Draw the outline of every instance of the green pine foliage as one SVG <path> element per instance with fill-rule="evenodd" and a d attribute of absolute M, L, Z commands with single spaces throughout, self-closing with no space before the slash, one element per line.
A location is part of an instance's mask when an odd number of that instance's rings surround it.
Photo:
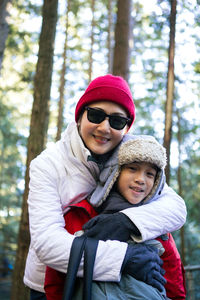
<path fill-rule="evenodd" d="M 21 212 L 20 208 L 22 200 L 22 192 L 19 185 L 23 183 L 24 171 L 24 167 L 21 156 L 19 150 L 20 146 L 24 146 L 25 138 L 18 133 L 15 127 L 13 122 L 12 117 L 13 110 L 4 105 L 0 100 L 0 258 L 5 255 L 12 260 L 14 259 L 14 255 L 16 248 L 16 240 Z"/>
<path fill-rule="evenodd" d="M 9 26 L 9 34 L 7 39 L 0 79 L 0 263 L 5 255 L 13 264 L 17 245 L 17 240 L 18 228 L 21 215 L 21 207 L 24 185 L 24 181 L 26 154 L 26 140 L 29 133 L 29 122 L 32 100 L 33 81 L 35 69 L 36 55 L 39 32 L 33 31 L 33 26 L 30 30 L 27 25 L 33 16 L 41 11 L 36 6 L 30 5 L 29 1 L 12 1 L 12 5 L 9 10 L 10 15 L 8 20 Z"/>
<path fill-rule="evenodd" d="M 23 181 L 25 169 L 26 151 L 26 139 L 29 133 L 30 114 L 33 98 L 33 88 L 41 21 L 41 1 L 30 1 L 14 0 L 10 9 L 9 26 L 10 30 L 7 40 L 0 80 L 0 216 L 1 220 L 0 253 L 16 250 L 16 236 L 20 213 L 21 200 L 23 192 Z M 176 110 L 180 112 L 181 157 L 180 162 L 181 172 L 182 192 L 188 208 L 188 215 L 185 232 L 186 248 L 186 258 L 187 264 L 199 264 L 200 244 L 199 237 L 200 183 L 199 97 L 200 93 L 199 76 L 200 71 L 199 52 L 199 37 L 197 28 L 199 28 L 199 1 L 191 0 L 194 5 L 190 5 L 188 1 L 178 2 L 176 32 L 175 81 L 175 102 L 173 124 L 171 185 L 178 192 L 177 170 L 179 162 L 177 153 L 178 145 L 178 132 L 179 128 Z M 164 127 L 168 55 L 169 33 L 169 21 L 170 5 L 169 1 L 157 1 L 156 9 L 148 11 L 143 1 L 133 1 L 133 46 L 130 69 L 130 83 L 136 107 L 136 121 L 131 131 L 135 134 L 152 134 L 162 143 Z M 74 111 L 75 105 L 88 83 L 88 76 L 91 28 L 91 2 L 86 0 L 71 0 L 69 20 L 65 96 L 65 126 L 74 119 Z M 108 54 L 107 43 L 108 23 L 107 0 L 95 1 L 95 15 L 93 66 L 93 78 L 107 72 L 107 58 Z M 57 104 L 59 97 L 59 75 L 62 64 L 62 55 L 64 44 L 66 4 L 63 0 L 60 6 L 56 40 L 56 47 L 54 59 L 54 72 L 52 84 L 51 105 L 51 113 L 48 137 L 50 141 L 54 139 L 57 110 Z M 113 22 L 116 22 L 116 7 L 117 1 L 113 1 Z M 179 246 L 179 231 L 175 236 Z"/>

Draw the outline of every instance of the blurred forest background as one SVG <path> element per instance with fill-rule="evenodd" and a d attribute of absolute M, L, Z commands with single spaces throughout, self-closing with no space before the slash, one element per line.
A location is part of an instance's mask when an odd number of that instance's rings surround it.
<path fill-rule="evenodd" d="M 28 290 L 24 288 L 22 281 L 25 261 L 29 242 L 27 203 L 28 185 L 28 168 L 30 161 L 50 143 L 59 139 L 62 131 L 74 118 L 74 111 L 76 103 L 91 79 L 109 73 L 123 76 L 130 84 L 136 107 L 136 120 L 130 133 L 154 135 L 167 148 L 168 164 L 166 171 L 167 181 L 185 200 L 188 211 L 187 222 L 181 230 L 173 233 L 183 261 L 186 267 L 188 300 L 200 299 L 200 225 L 199 221 L 200 209 L 200 61 L 200 0 L 133 0 L 62 0 L 1 0 L 0 5 L 0 258 L 1 266 L 0 299 L 24 300 L 28 299 Z M 10 297 L 4 291 L 7 281 Z M 11 272 L 13 278 L 11 287 Z"/>

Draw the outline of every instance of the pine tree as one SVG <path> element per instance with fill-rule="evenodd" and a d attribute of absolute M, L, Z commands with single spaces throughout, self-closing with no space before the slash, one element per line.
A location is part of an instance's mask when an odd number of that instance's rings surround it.
<path fill-rule="evenodd" d="M 121 76 L 128 81 L 129 77 L 130 69 L 130 53 L 131 51 L 130 42 L 132 34 L 132 23 L 131 18 L 132 4 L 132 0 L 118 0 L 117 9 L 117 22 L 115 28 L 115 42 L 114 53 L 113 70 L 113 74 L 115 75 L 119 75 Z"/>
<path fill-rule="evenodd" d="M 174 93 L 174 67 L 175 45 L 175 38 L 176 16 L 176 4 L 177 6 L 176 0 L 172 0 L 171 3 L 170 25 L 170 37 L 168 55 L 168 60 L 169 58 L 168 65 L 167 86 L 167 96 L 165 110 L 165 123 L 164 144 L 165 149 L 166 147 L 167 157 L 166 176 L 166 180 L 168 184 L 169 183 L 170 177 L 170 148 L 172 136 L 171 137 L 172 131 L 172 121 L 173 115 Z"/>
<path fill-rule="evenodd" d="M 31 118 L 30 131 L 28 142 L 28 149 L 26 166 L 25 185 L 25 189 L 23 197 L 21 221 L 19 230 L 18 243 L 15 266 L 13 274 L 12 287 L 11 300 L 25 300 L 29 298 L 29 291 L 25 287 L 23 283 L 23 278 L 27 253 L 30 239 L 29 236 L 28 209 L 27 205 L 29 178 L 29 169 L 30 161 L 34 158 L 44 149 L 48 125 L 49 115 L 49 109 L 50 93 L 52 73 L 53 63 L 54 45 L 56 28 L 58 1 L 56 0 L 44 0 L 43 9 L 43 20 L 39 44 L 39 50 L 37 66 L 34 85 L 34 99 Z"/>

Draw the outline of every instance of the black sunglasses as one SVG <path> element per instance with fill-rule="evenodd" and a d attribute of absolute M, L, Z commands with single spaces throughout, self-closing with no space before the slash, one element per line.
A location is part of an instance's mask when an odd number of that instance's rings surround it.
<path fill-rule="evenodd" d="M 116 115 L 109 115 L 107 114 L 102 110 L 89 107 L 85 107 L 85 110 L 87 110 L 87 117 L 88 121 L 93 122 L 91 123 L 99 124 L 104 121 L 107 116 L 109 119 L 109 123 L 112 128 L 117 130 L 121 130 L 132 120 L 129 118 Z"/>

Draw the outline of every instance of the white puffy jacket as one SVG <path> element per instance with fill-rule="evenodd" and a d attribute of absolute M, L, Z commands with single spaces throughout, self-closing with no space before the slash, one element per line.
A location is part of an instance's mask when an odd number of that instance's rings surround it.
<path fill-rule="evenodd" d="M 30 167 L 30 188 L 28 200 L 31 241 L 25 269 L 24 284 L 31 288 L 43 292 L 45 269 L 47 265 L 62 272 L 66 272 L 67 268 L 70 250 L 74 236 L 68 233 L 64 228 L 65 224 L 63 214 L 66 210 L 69 204 L 78 202 L 83 199 L 85 199 L 96 186 L 96 182 L 99 176 L 99 169 L 96 162 L 86 160 L 90 154 L 89 150 L 85 148 L 77 130 L 76 124 L 72 123 L 67 128 L 59 142 L 53 144 L 32 161 Z M 123 211 L 135 224 L 139 229 L 141 233 L 141 241 L 151 239 L 167 232 L 173 231 L 179 228 L 184 224 L 186 216 L 186 210 L 184 202 L 173 190 L 166 186 L 163 191 L 162 196 L 156 201 L 141 207 L 130 208 Z M 102 281 L 120 281 L 120 269 L 126 252 L 127 244 L 119 241 L 100 241 L 98 246 L 94 270 L 94 279 Z M 82 263 L 79 269 L 79 276 L 82 276 Z"/>

